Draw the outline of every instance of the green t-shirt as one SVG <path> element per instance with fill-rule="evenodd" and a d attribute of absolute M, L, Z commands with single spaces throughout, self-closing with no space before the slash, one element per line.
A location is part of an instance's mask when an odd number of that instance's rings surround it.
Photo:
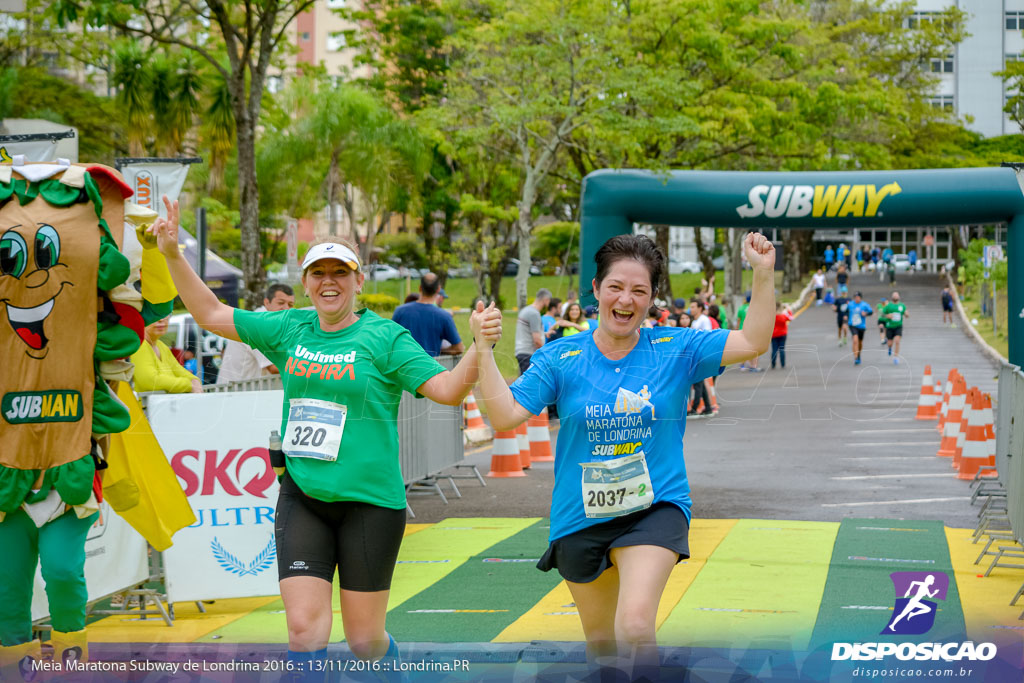
<path fill-rule="evenodd" d="M 880 318 L 887 328 L 895 328 L 903 325 L 906 307 L 904 303 L 890 303 L 883 307 L 880 314 Z M 891 314 L 891 318 L 885 316 Z"/>
<path fill-rule="evenodd" d="M 415 393 L 419 386 L 445 369 L 429 356 L 404 327 L 364 309 L 358 311 L 359 321 L 337 332 L 322 332 L 315 310 L 291 310 L 276 312 L 234 311 L 234 324 L 241 340 L 264 354 L 278 369 L 285 389 L 281 433 L 286 445 L 297 435 L 287 434 L 290 403 L 293 399 L 316 399 L 346 406 L 347 414 L 336 461 L 288 456 L 286 469 L 305 494 L 322 501 L 358 501 L 394 509 L 406 508 L 405 489 L 399 463 L 397 416 L 403 390 Z"/>
<path fill-rule="evenodd" d="M 749 306 L 749 303 L 743 303 L 737 311 L 737 317 L 739 324 L 739 329 L 742 329 L 743 327 Z"/>

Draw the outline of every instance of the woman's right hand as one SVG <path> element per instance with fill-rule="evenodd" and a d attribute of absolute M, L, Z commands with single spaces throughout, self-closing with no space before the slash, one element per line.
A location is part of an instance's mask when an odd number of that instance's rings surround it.
<path fill-rule="evenodd" d="M 473 339 L 480 344 L 492 345 L 501 339 L 502 333 L 502 319 L 501 312 L 493 302 L 485 309 L 482 301 L 477 303 L 476 310 L 472 311 L 470 317 L 470 326 Z"/>
<path fill-rule="evenodd" d="M 149 228 L 147 232 L 156 237 L 158 249 L 164 257 L 168 259 L 180 257 L 181 253 L 178 246 L 179 210 L 179 205 L 177 199 L 172 203 L 165 194 L 162 199 L 167 210 L 167 217 L 160 216 Z"/>

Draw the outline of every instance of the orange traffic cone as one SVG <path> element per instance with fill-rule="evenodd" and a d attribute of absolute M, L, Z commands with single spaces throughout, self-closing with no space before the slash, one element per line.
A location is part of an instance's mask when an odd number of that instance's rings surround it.
<path fill-rule="evenodd" d="M 941 434 L 944 429 L 945 421 L 948 410 L 949 398 L 952 392 L 953 383 L 958 375 L 958 371 L 953 367 L 949 372 L 942 394 L 942 398 L 940 406 L 937 429 Z"/>
<path fill-rule="evenodd" d="M 527 423 L 523 422 L 515 430 L 521 463 L 523 469 L 529 469 L 531 465 L 529 436 Z"/>
<path fill-rule="evenodd" d="M 715 383 L 712 378 L 705 378 L 705 384 L 707 388 L 710 401 L 713 412 L 717 413 L 719 410 L 715 386 Z"/>
<path fill-rule="evenodd" d="M 480 412 L 474 396 L 470 391 L 463 403 L 466 424 L 464 433 L 468 441 L 474 442 L 485 441 L 491 437 L 492 432 L 490 428 L 484 421 Z"/>
<path fill-rule="evenodd" d="M 964 445 L 968 428 L 971 423 L 971 416 L 974 410 L 974 406 L 977 394 L 980 392 L 976 387 L 971 387 L 967 393 L 961 419 L 960 426 L 952 461 L 952 468 L 959 470 Z"/>
<path fill-rule="evenodd" d="M 961 466 L 959 471 L 958 478 L 968 480 L 973 480 L 980 470 L 981 466 L 995 466 L 995 446 L 994 423 L 990 394 L 983 394 L 979 391 L 975 395 L 974 411 L 972 410 L 960 462 Z M 998 476 L 994 470 L 989 470 L 981 476 L 988 477 Z"/>
<path fill-rule="evenodd" d="M 950 394 L 944 423 L 942 439 L 936 455 L 943 457 L 952 457 L 955 452 L 957 435 L 959 434 L 962 414 L 966 399 L 966 388 L 964 380 L 960 377 L 956 377 Z"/>
<path fill-rule="evenodd" d="M 528 418 L 528 435 L 530 447 L 530 458 L 532 462 L 549 462 L 555 459 L 552 453 L 549 428 L 548 409 L 544 408 L 539 415 Z"/>
<path fill-rule="evenodd" d="M 939 401 L 940 397 L 935 394 L 934 385 L 930 365 L 926 365 L 922 383 L 917 412 L 915 419 L 920 420 L 934 420 L 938 419 Z"/>
<path fill-rule="evenodd" d="M 494 436 L 490 472 L 485 476 L 498 478 L 522 477 L 526 476 L 522 469 L 517 436 L 514 430 L 497 431 Z"/>

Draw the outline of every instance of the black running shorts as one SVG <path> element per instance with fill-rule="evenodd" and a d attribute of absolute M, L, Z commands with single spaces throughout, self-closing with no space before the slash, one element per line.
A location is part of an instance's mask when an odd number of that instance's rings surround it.
<path fill-rule="evenodd" d="M 687 518 L 681 508 L 671 503 L 661 502 L 649 508 L 588 527 L 553 541 L 536 566 L 545 572 L 555 567 L 564 579 L 576 583 L 588 583 L 594 581 L 611 565 L 610 552 L 613 548 L 641 545 L 650 545 L 664 547 L 678 554 L 677 562 L 689 558 Z"/>
<path fill-rule="evenodd" d="M 850 331 L 852 335 L 856 336 L 860 341 L 863 341 L 865 330 L 865 328 L 849 327 Z"/>
<path fill-rule="evenodd" d="M 364 592 L 389 590 L 406 523 L 406 510 L 387 508 L 356 501 L 326 502 L 306 496 L 286 472 L 281 484 L 276 513 L 275 526 L 279 579 L 295 576 L 313 576 L 332 583 L 336 567 L 341 589 Z"/>
<path fill-rule="evenodd" d="M 886 328 L 886 338 L 891 341 L 894 337 L 898 336 L 902 337 L 902 325 L 897 327 L 890 327 Z"/>

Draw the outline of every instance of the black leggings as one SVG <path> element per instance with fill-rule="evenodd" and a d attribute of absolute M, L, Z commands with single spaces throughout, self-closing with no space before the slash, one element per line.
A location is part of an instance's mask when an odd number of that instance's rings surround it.
<path fill-rule="evenodd" d="M 704 404 L 704 410 L 711 410 L 711 406 L 709 394 L 705 383 L 703 380 L 692 384 L 693 394 L 693 401 L 691 409 L 693 411 L 697 410 L 702 400 Z"/>
<path fill-rule="evenodd" d="M 785 367 L 786 360 L 785 351 L 785 346 L 787 335 L 771 338 L 771 366 L 773 369 L 776 365 L 776 357 L 780 355 L 781 367 Z"/>
<path fill-rule="evenodd" d="M 373 592 L 389 589 L 406 523 L 406 510 L 386 508 L 366 503 L 353 501 L 326 502 L 306 496 L 286 472 L 281 484 L 275 521 L 275 536 L 277 549 L 279 580 L 294 576 L 313 576 L 332 583 L 336 566 L 338 571 L 340 587 L 345 590 Z"/>

